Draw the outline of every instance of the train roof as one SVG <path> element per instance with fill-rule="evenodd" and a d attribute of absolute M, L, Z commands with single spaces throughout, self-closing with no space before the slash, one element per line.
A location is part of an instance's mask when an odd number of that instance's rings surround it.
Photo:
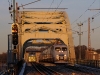
<path fill-rule="evenodd" d="M 62 44 L 55 44 L 52 46 L 66 46 L 68 45 Z"/>

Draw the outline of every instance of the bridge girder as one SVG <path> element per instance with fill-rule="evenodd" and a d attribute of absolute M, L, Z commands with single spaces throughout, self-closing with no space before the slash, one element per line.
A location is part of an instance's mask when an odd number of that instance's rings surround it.
<path fill-rule="evenodd" d="M 47 11 L 28 11 L 30 12 L 26 11 L 20 11 L 20 15 L 22 18 L 20 20 L 21 29 L 20 42 L 20 49 L 19 47 L 20 51 L 21 49 L 20 54 L 23 55 L 23 49 L 25 42 L 29 39 L 51 39 L 49 38 L 54 39 L 58 38 L 60 39 L 68 46 L 70 53 L 70 57 L 73 59 L 75 59 L 75 54 L 74 45 L 73 41 L 71 28 L 68 16 L 66 12 L 64 11 L 58 11 L 54 13 L 54 11 L 50 11 L 48 14 Z M 20 57 L 22 58 L 21 55 Z"/>

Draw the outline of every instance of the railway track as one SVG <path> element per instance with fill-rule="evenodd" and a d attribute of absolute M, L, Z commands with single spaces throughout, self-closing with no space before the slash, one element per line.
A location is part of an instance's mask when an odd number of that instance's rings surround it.
<path fill-rule="evenodd" d="M 75 67 L 79 68 L 80 69 L 85 72 L 97 75 L 100 75 L 100 69 L 89 67 L 76 64 Z"/>
<path fill-rule="evenodd" d="M 74 68 L 67 67 L 66 65 L 57 65 L 56 67 L 52 67 L 51 65 L 51 69 L 57 69 L 55 70 L 64 74 L 62 75 L 92 75 L 78 70 L 74 70 Z"/>
<path fill-rule="evenodd" d="M 35 75 L 63 75 L 63 74 L 49 68 L 37 63 L 31 63 L 32 66 L 29 67 L 31 68 L 27 68 L 26 72 L 28 69 L 30 69 L 31 70 L 26 73 L 23 74 L 26 75 L 32 75 L 30 74 Z"/>
<path fill-rule="evenodd" d="M 41 74 L 39 75 L 64 75 L 51 69 L 40 64 L 36 63 L 32 63 L 32 66 L 34 66 L 36 70 Z"/>
<path fill-rule="evenodd" d="M 40 64 L 36 63 L 31 63 L 31 64 L 30 68 L 29 66 L 27 67 L 25 73 L 26 71 L 28 72 L 23 74 L 26 75 L 100 75 L 100 70 L 95 69 L 83 66 L 78 65 L 72 66 L 64 64 L 63 65 L 49 66 L 44 66 Z"/>
<path fill-rule="evenodd" d="M 71 70 L 85 74 L 92 75 L 100 75 L 100 69 L 98 69 L 90 67 L 79 65 L 72 66 L 68 65 L 65 65 L 65 67 L 70 69 Z"/>

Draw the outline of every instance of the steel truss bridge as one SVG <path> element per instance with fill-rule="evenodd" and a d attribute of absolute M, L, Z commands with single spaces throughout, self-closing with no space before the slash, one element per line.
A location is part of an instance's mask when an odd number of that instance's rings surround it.
<path fill-rule="evenodd" d="M 62 43 L 67 45 L 69 50 L 69 55 L 70 59 L 75 59 L 75 53 L 73 41 L 72 34 L 72 32 L 68 16 L 66 12 L 64 11 L 48 11 L 50 12 L 46 11 L 18 11 L 20 12 L 16 15 L 18 16 L 17 18 L 17 22 L 12 24 L 12 36 L 14 35 L 13 31 L 17 31 L 18 35 L 17 37 L 17 41 L 15 40 L 14 42 L 14 38 L 16 39 L 16 35 L 15 37 L 12 37 L 13 44 L 13 48 L 12 48 L 16 55 L 16 59 L 19 60 L 23 59 L 24 58 L 25 50 L 29 45 L 39 46 L 46 45 L 44 46 L 48 45 L 52 45 L 58 41 L 60 41 Z M 14 28 L 16 24 L 17 27 L 17 30 L 13 30 L 16 29 L 16 28 Z M 18 44 L 15 43 L 17 42 Z"/>
<path fill-rule="evenodd" d="M 70 23 L 68 16 L 66 12 L 61 10 L 53 11 L 53 10 L 48 12 L 48 11 L 43 10 L 39 11 L 34 10 L 28 11 L 24 10 L 22 11 L 18 11 L 17 15 L 16 13 L 16 17 L 17 21 L 16 22 L 12 24 L 11 29 L 12 27 L 12 34 L 8 35 L 8 67 L 10 67 L 13 71 L 14 65 L 12 64 L 17 64 L 18 66 L 20 65 L 16 63 L 18 63 L 23 64 L 19 61 L 23 60 L 27 62 L 28 58 L 29 52 L 35 52 L 36 54 L 36 62 L 37 60 L 38 64 L 41 59 L 40 57 L 41 53 L 45 53 L 49 51 L 52 51 L 52 49 L 50 49 L 52 45 L 60 43 L 63 44 L 67 45 L 68 49 L 68 53 L 69 63 L 76 64 L 74 61 L 76 60 L 75 55 L 74 44 L 73 42 L 72 31 Z M 79 71 L 80 74 L 85 73 L 88 75 L 90 75 L 87 73 L 91 72 L 92 72 L 92 68 L 89 67 L 90 71 L 88 72 L 86 70 L 88 67 L 86 66 L 84 67 L 82 63 L 84 63 L 85 66 L 88 62 L 88 60 L 86 64 L 85 65 L 85 61 L 78 61 L 76 62 L 82 65 L 68 66 L 66 67 L 69 69 L 65 69 L 69 71 L 66 73 L 70 72 L 78 74 Z M 93 68 L 94 72 L 95 73 L 96 70 L 99 74 L 99 70 Z M 59 66 L 59 65 L 55 67 L 61 67 L 65 68 L 65 65 Z M 47 57 L 43 57 L 44 59 Z M 73 71 L 73 70 L 77 70 L 77 71 Z"/>

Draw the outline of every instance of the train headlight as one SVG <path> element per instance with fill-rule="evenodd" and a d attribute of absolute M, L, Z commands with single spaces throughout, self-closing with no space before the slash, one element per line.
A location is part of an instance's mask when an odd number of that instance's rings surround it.
<path fill-rule="evenodd" d="M 67 56 L 65 55 L 64 55 L 65 57 Z"/>
<path fill-rule="evenodd" d="M 59 52 L 61 52 L 60 50 Z"/>
<path fill-rule="evenodd" d="M 59 55 L 56 55 L 56 57 L 59 57 Z"/>
<path fill-rule="evenodd" d="M 59 60 L 59 55 L 56 55 L 56 59 Z"/>
<path fill-rule="evenodd" d="M 64 57 L 64 60 L 67 60 L 67 55 L 65 53 Z"/>

